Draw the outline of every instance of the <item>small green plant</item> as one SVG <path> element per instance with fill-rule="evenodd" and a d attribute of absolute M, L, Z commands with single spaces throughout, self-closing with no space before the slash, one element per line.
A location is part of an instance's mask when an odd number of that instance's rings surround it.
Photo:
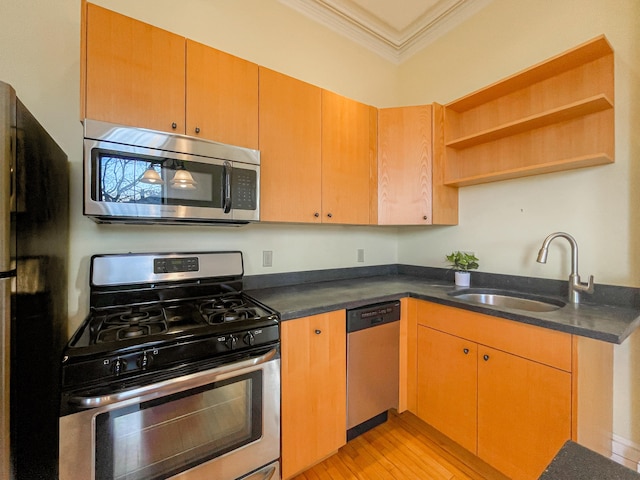
<path fill-rule="evenodd" d="M 446 256 L 446 260 L 451 263 L 454 270 L 461 271 L 467 271 L 479 268 L 479 259 L 475 255 L 464 252 L 456 251 Z"/>

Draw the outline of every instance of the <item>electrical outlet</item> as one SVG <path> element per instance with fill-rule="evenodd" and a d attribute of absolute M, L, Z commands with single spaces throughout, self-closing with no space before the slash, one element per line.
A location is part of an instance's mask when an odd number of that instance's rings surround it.
<path fill-rule="evenodd" d="M 357 262 L 362 263 L 364 262 L 364 249 L 357 249 Z"/>
<path fill-rule="evenodd" d="M 271 251 L 263 251 L 263 267 L 272 267 L 273 261 L 273 252 Z"/>

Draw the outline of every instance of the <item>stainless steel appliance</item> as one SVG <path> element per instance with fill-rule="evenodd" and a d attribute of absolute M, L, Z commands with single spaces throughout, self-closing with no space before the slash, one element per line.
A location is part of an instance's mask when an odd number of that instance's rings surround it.
<path fill-rule="evenodd" d="M 173 223 L 208 224 L 215 223 L 237 225 L 259 220 L 260 155 L 259 151 L 204 140 L 192 137 L 118 125 L 86 119 L 84 123 L 84 214 L 100 223 Z"/>
<path fill-rule="evenodd" d="M 0 379 L 0 479 L 57 478 L 59 386 L 59 359 L 66 337 L 67 311 L 68 193 L 68 158 L 21 102 L 10 85 L 0 81 Z"/>
<path fill-rule="evenodd" d="M 347 311 L 347 439 L 350 440 L 387 420 L 387 413 L 389 409 L 398 407 L 399 385 L 399 337 L 400 301 L 365 306 Z"/>
<path fill-rule="evenodd" d="M 159 479 L 164 478 L 229 480 L 243 478 L 260 480 L 279 479 L 280 433 L 280 339 L 278 314 L 242 293 L 243 264 L 241 252 L 203 252 L 199 253 L 99 255 L 91 258 L 90 313 L 65 348 L 62 365 L 62 396 L 60 426 L 60 479 Z"/>

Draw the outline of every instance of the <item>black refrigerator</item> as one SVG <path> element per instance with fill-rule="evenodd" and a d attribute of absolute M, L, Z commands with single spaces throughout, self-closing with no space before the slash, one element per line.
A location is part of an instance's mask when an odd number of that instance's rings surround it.
<path fill-rule="evenodd" d="M 0 409 L 0 479 L 57 479 L 60 357 L 66 339 L 67 319 L 67 271 L 69 240 L 69 167 L 66 155 L 24 106 L 10 85 L 0 82 L 0 353 L 1 357 Z"/>

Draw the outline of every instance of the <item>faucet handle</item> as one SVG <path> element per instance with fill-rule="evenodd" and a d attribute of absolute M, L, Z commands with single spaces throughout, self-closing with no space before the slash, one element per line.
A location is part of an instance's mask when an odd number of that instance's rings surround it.
<path fill-rule="evenodd" d="M 589 278 L 589 282 L 585 283 L 580 282 L 579 276 L 577 279 L 576 285 L 574 285 L 575 290 L 578 290 L 587 293 L 592 294 L 594 291 L 594 276 L 590 274 Z"/>

